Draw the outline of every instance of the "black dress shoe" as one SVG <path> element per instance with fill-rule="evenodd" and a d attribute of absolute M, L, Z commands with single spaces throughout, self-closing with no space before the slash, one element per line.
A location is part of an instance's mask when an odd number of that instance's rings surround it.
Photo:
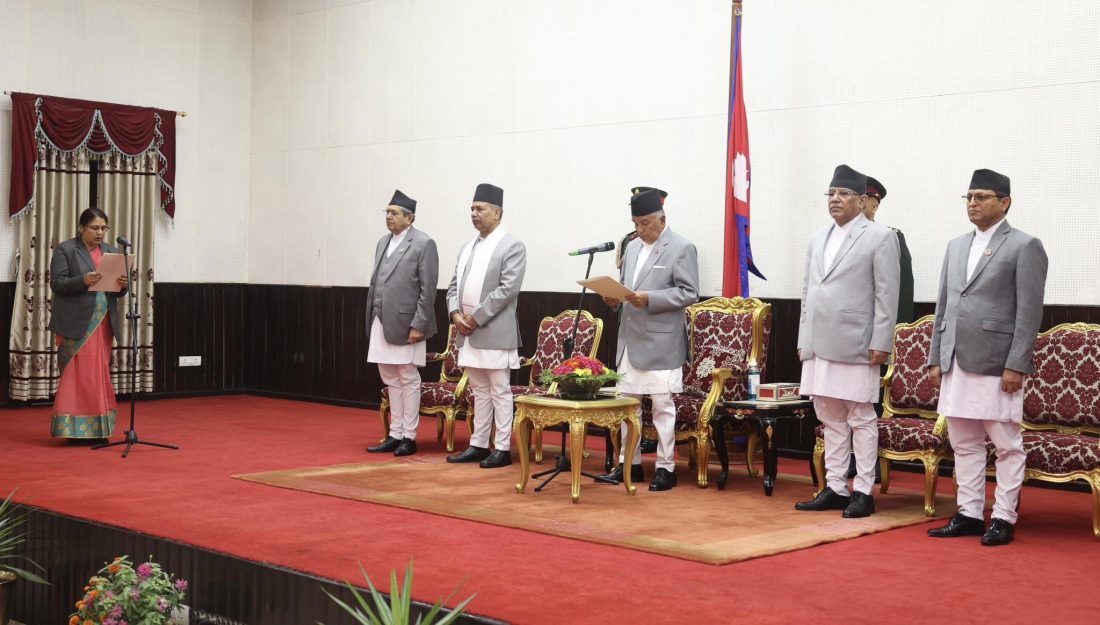
<path fill-rule="evenodd" d="M 401 440 L 397 448 L 394 450 L 393 455 L 397 457 L 411 455 L 417 453 L 417 446 L 415 440 L 405 438 Z"/>
<path fill-rule="evenodd" d="M 403 440 L 388 436 L 379 444 L 366 449 L 370 453 L 384 453 L 393 452 L 398 448 L 402 441 Z"/>
<path fill-rule="evenodd" d="M 845 510 L 850 503 L 851 498 L 847 496 L 841 496 L 827 486 L 812 501 L 804 502 L 797 502 L 795 506 L 795 510 L 808 511 Z"/>
<path fill-rule="evenodd" d="M 611 472 L 596 476 L 595 481 L 597 482 L 618 484 L 624 482 L 624 466 L 620 462 Z M 644 472 L 641 464 L 631 464 L 631 482 L 644 482 Z"/>
<path fill-rule="evenodd" d="M 660 491 L 666 491 L 671 489 L 677 485 L 677 479 L 675 473 L 663 468 L 656 468 L 655 476 L 648 489 L 655 492 Z"/>
<path fill-rule="evenodd" d="M 658 441 L 646 439 L 642 439 L 640 442 L 640 453 L 644 454 L 653 453 L 657 452 Z"/>
<path fill-rule="evenodd" d="M 983 520 L 970 517 L 958 512 L 943 526 L 938 528 L 928 529 L 927 534 L 932 537 L 943 538 L 948 538 L 964 536 L 982 536 L 985 530 L 985 525 Z"/>
<path fill-rule="evenodd" d="M 842 513 L 842 518 L 861 518 L 869 516 L 875 512 L 873 496 L 856 491 L 853 491 L 850 500 L 849 505 L 845 507 Z"/>
<path fill-rule="evenodd" d="M 479 462 L 487 458 L 491 451 L 487 448 L 476 447 L 472 445 L 460 453 L 446 457 L 446 462 L 451 463 L 466 463 Z"/>
<path fill-rule="evenodd" d="M 991 546 L 1006 545 L 1013 541 L 1014 537 L 1014 525 L 1003 519 L 993 517 L 991 521 L 989 529 L 982 535 L 981 544 L 985 546 Z"/>
<path fill-rule="evenodd" d="M 493 451 L 488 457 L 480 462 L 479 466 L 482 468 L 497 468 L 507 466 L 512 464 L 512 461 L 510 451 L 497 449 Z"/>

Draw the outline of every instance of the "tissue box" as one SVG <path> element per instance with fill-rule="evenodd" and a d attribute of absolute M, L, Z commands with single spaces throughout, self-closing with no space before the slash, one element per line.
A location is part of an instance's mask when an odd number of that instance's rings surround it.
<path fill-rule="evenodd" d="M 799 388 L 799 384 L 795 383 L 768 383 L 759 385 L 757 397 L 758 401 L 787 401 L 800 399 Z"/>

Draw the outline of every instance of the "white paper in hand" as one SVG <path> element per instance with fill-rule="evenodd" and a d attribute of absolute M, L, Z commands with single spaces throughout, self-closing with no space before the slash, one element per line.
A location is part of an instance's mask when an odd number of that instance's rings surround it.
<path fill-rule="evenodd" d="M 89 287 L 89 291 L 102 291 L 119 292 L 121 288 L 118 283 L 118 278 L 128 273 L 128 268 L 125 263 L 124 255 L 115 253 L 105 253 L 101 259 L 98 271 L 102 276 L 99 282 Z M 132 266 L 132 259 L 127 259 Z"/>
<path fill-rule="evenodd" d="M 632 290 L 626 287 L 615 279 L 608 276 L 600 276 L 589 279 L 576 281 L 579 285 L 583 286 L 604 297 L 622 300 L 628 296 L 636 294 Z"/>

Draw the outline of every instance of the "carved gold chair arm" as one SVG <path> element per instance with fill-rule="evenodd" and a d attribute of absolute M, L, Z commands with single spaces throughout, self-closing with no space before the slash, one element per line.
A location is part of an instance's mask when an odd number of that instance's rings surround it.
<path fill-rule="evenodd" d="M 932 432 L 934 436 L 936 436 L 946 441 L 948 437 L 948 427 L 946 417 L 943 415 L 938 415 Z"/>
<path fill-rule="evenodd" d="M 426 355 L 426 362 L 440 362 L 445 360 L 449 356 L 449 351 L 442 352 L 428 352 Z"/>
<path fill-rule="evenodd" d="M 465 391 L 466 387 L 468 383 L 468 376 L 464 369 L 462 375 L 458 383 L 455 390 L 455 398 L 456 402 L 461 399 Z"/>
<path fill-rule="evenodd" d="M 529 367 L 533 365 L 534 361 L 534 356 L 530 357 L 521 357 L 520 366 L 521 368 L 525 367 Z"/>
<path fill-rule="evenodd" d="M 699 421 L 701 427 L 707 427 L 717 405 L 721 398 L 725 383 L 733 374 L 732 370 L 727 368 L 719 368 L 711 371 L 711 386 L 706 399 L 700 410 Z"/>

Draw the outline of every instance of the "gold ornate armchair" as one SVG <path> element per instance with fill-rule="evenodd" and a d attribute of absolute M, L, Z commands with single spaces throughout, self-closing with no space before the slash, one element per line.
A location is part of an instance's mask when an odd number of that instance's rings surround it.
<path fill-rule="evenodd" d="M 1100 325 L 1080 323 L 1059 325 L 1038 336 L 1033 357 L 1034 374 L 1028 376 L 1024 383 L 1024 399 L 1023 440 L 1026 457 L 1025 480 L 1060 482 L 1083 480 L 1090 485 L 1093 499 L 1093 534 L 1100 540 Z M 989 473 L 995 473 L 995 447 L 987 442 Z"/>
<path fill-rule="evenodd" d="M 932 383 L 926 371 L 934 320 L 930 314 L 910 324 L 898 324 L 894 330 L 893 357 L 882 382 L 884 392 L 882 417 L 878 420 L 879 458 L 881 479 L 880 491 L 887 494 L 889 487 L 891 460 L 920 460 L 925 468 L 925 514 L 932 517 L 935 513 L 935 494 L 940 462 L 951 453 L 948 446 L 946 419 L 936 413 L 939 391 Z M 821 488 L 824 484 L 824 443 L 822 427 L 817 426 L 813 460 Z"/>
<path fill-rule="evenodd" d="M 545 317 L 540 321 L 534 354 L 530 357 L 522 360 L 521 367 L 530 367 L 528 385 L 513 385 L 511 389 L 514 396 L 551 394 L 556 390 L 553 385 L 543 385 L 538 381 L 543 372 L 560 363 L 568 357 L 564 352 L 564 342 L 572 335 L 577 310 L 565 310 L 552 317 Z M 591 313 L 582 310 L 579 319 L 574 353 L 595 357 L 602 336 L 603 320 L 595 318 Z M 535 462 L 542 462 L 542 429 L 535 431 Z M 471 401 L 469 401 L 468 423 L 472 422 L 474 409 Z"/>
<path fill-rule="evenodd" d="M 698 485 L 706 488 L 708 481 L 707 473 L 712 437 L 711 421 L 719 402 L 748 399 L 747 367 L 751 359 L 759 364 L 762 380 L 766 372 L 766 351 L 771 329 L 771 305 L 755 298 L 714 298 L 689 306 L 686 311 L 689 335 L 689 362 L 683 366 L 683 393 L 673 394 L 676 416 L 676 441 L 689 446 L 689 466 L 696 468 Z M 748 436 L 746 460 L 750 475 L 755 474 L 752 464 L 753 452 L 759 441 L 755 427 L 746 426 L 733 432 Z M 652 409 L 647 397 L 642 403 L 642 438 L 656 440 L 657 434 L 652 422 Z M 613 435 L 614 453 L 618 456 L 618 437 Z"/>
<path fill-rule="evenodd" d="M 456 332 L 453 324 L 449 326 L 446 351 L 441 353 L 429 352 L 426 358 L 426 362 L 442 362 L 439 382 L 423 382 L 421 388 L 420 415 L 437 416 L 437 440 L 445 440 L 446 450 L 451 453 L 454 449 L 455 431 L 455 421 L 458 415 L 467 413 L 467 376 L 457 362 L 458 353 L 455 344 Z M 389 407 L 388 386 L 382 389 L 379 412 L 384 436 L 389 433 Z M 467 417 L 467 429 L 471 429 L 469 417 Z"/>

